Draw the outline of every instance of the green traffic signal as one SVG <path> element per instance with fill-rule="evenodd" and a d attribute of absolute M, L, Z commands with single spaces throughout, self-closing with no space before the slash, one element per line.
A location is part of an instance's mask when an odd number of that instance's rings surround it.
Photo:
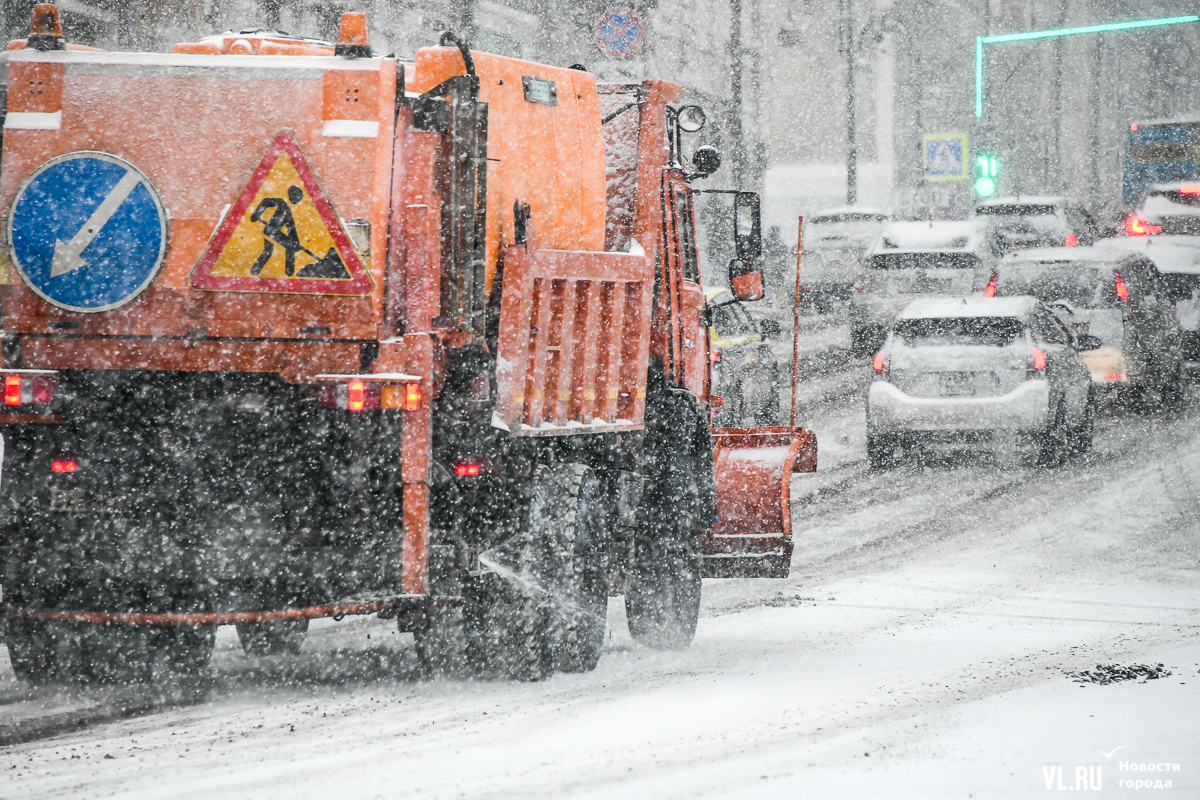
<path fill-rule="evenodd" d="M 998 161 L 994 156 L 986 155 L 977 155 L 978 173 L 975 183 L 975 192 L 981 197 L 989 197 L 996 192 L 996 179 L 998 175 Z"/>

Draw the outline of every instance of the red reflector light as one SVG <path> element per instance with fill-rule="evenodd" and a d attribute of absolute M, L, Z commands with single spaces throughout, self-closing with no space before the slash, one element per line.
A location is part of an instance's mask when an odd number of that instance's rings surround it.
<path fill-rule="evenodd" d="M 1078 246 L 1078 238 L 1076 234 L 1072 233 L 1067 235 L 1064 243 L 1066 247 L 1074 247 Z"/>
<path fill-rule="evenodd" d="M 21 405 L 21 388 L 22 380 L 21 376 L 13 375 L 5 376 L 4 382 L 5 388 L 4 401 L 6 405 Z"/>
<path fill-rule="evenodd" d="M 1115 291 L 1118 298 L 1124 303 L 1128 303 L 1130 299 L 1128 288 L 1119 270 L 1114 267 L 1113 274 L 1114 272 Z"/>
<path fill-rule="evenodd" d="M 1104 376 L 1104 379 L 1108 381 L 1121 381 L 1125 380 L 1125 374 L 1109 374 Z"/>
<path fill-rule="evenodd" d="M 722 357 L 720 351 L 716 350 L 710 351 L 710 362 L 715 364 L 721 361 Z"/>
<path fill-rule="evenodd" d="M 77 461 L 73 458 L 65 457 L 60 457 L 52 460 L 51 469 L 54 474 L 64 474 L 75 473 L 78 469 Z"/>
<path fill-rule="evenodd" d="M 997 292 L 998 272 L 993 272 L 989 281 L 984 290 L 984 296 L 990 298 L 995 297 Z"/>
<path fill-rule="evenodd" d="M 1135 214 L 1127 218 L 1125 227 L 1126 235 L 1134 237 L 1160 234 L 1162 230 L 1161 226 L 1153 224 Z"/>
<path fill-rule="evenodd" d="M 1131 126 L 1131 131 L 1138 131 L 1140 126 L 1136 123 L 1132 123 Z"/>
<path fill-rule="evenodd" d="M 481 471 L 481 466 L 478 462 L 472 461 L 464 461 L 456 464 L 454 469 L 457 476 L 478 476 Z"/>
<path fill-rule="evenodd" d="M 873 371 L 878 374 L 886 374 L 887 370 L 885 353 L 881 350 L 874 357 L 872 364 Z"/>
<path fill-rule="evenodd" d="M 1039 372 L 1043 371 L 1046 366 L 1046 353 L 1037 347 L 1032 347 L 1032 362 L 1035 370 Z"/>
<path fill-rule="evenodd" d="M 409 411 L 415 411 L 420 409 L 421 401 L 421 387 L 419 383 L 405 383 L 404 400 L 404 410 Z"/>

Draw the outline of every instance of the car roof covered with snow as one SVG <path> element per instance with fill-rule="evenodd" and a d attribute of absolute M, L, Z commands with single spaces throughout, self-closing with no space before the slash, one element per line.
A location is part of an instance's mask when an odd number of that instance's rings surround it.
<path fill-rule="evenodd" d="M 1058 207 L 1065 206 L 1073 201 L 1061 196 L 1023 195 L 1017 195 L 990 199 L 976 204 L 976 213 L 981 209 L 990 209 L 999 207 L 1020 206 L 1035 206 L 1046 205 Z"/>
<path fill-rule="evenodd" d="M 897 319 L 952 318 L 969 317 L 1006 317 L 1023 318 L 1033 310 L 1038 303 L 1036 298 L 1025 296 L 996 298 L 974 297 L 955 299 L 923 299 L 912 302 L 897 317 Z"/>
<path fill-rule="evenodd" d="M 1111 249 L 1115 251 L 1137 253 L 1145 256 L 1153 262 L 1160 273 L 1169 274 L 1200 274 L 1200 236 L 1179 236 L 1118 237 L 1104 240 L 1097 244 L 1097 248 Z"/>
<path fill-rule="evenodd" d="M 973 252 L 979 249 L 984 231 L 978 222 L 971 220 L 961 221 L 920 221 L 890 222 L 886 224 L 872 249 L 872 254 L 902 251 L 917 252 Z"/>
<path fill-rule="evenodd" d="M 890 213 L 882 208 L 857 205 L 842 205 L 821 210 L 808 216 L 805 221 L 809 224 L 838 224 L 847 222 L 870 221 L 875 220 L 884 221 L 890 218 Z"/>

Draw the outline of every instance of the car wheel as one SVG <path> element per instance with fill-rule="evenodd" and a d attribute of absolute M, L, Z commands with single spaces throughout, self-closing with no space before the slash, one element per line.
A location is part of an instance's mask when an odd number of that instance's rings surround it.
<path fill-rule="evenodd" d="M 889 470 L 896 466 L 900 460 L 897 456 L 900 449 L 899 444 L 894 437 L 868 434 L 866 447 L 868 462 L 874 470 Z"/>
<path fill-rule="evenodd" d="M 1088 396 L 1085 406 L 1084 419 L 1079 426 L 1070 430 L 1069 445 L 1070 455 L 1079 456 L 1086 454 L 1091 448 L 1093 443 L 1095 410 L 1093 393 L 1089 390 Z"/>
<path fill-rule="evenodd" d="M 1162 405 L 1168 408 L 1177 408 L 1183 405 L 1186 395 L 1186 383 L 1182 369 L 1182 362 L 1176 368 L 1172 377 L 1165 382 L 1161 388 L 1160 393 Z"/>
<path fill-rule="evenodd" d="M 1068 450 L 1068 426 L 1066 422 L 1065 406 L 1061 401 L 1057 407 L 1052 421 L 1042 436 L 1037 460 L 1039 465 L 1047 467 L 1057 467 L 1064 463 Z"/>

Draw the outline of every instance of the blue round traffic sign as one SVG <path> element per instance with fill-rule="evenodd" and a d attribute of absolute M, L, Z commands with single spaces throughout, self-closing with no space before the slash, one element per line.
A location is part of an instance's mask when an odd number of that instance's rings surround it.
<path fill-rule="evenodd" d="M 167 214 L 149 179 L 130 163 L 109 154 L 84 151 L 59 156 L 43 164 L 26 179 L 17 192 L 9 219 L 9 235 L 14 265 L 34 292 L 55 306 L 75 312 L 100 312 L 123 306 L 143 292 L 158 274 L 166 251 Z"/>
<path fill-rule="evenodd" d="M 633 54 L 640 47 L 645 30 L 641 21 L 632 10 L 625 8 L 609 9 L 600 19 L 596 28 L 596 41 L 601 50 L 610 57 L 624 58 Z"/>

